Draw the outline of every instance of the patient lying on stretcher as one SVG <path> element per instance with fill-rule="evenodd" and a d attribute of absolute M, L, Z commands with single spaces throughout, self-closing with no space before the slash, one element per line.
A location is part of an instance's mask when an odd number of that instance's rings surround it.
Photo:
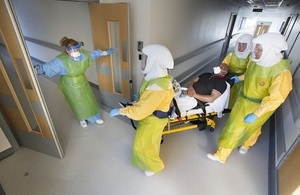
<path fill-rule="evenodd" d="M 224 109 L 228 107 L 230 88 L 233 84 L 231 78 L 233 75 L 228 72 L 230 70 L 226 64 L 221 64 L 217 67 L 214 67 L 214 73 L 204 73 L 193 79 L 189 83 L 187 88 L 181 88 L 176 81 L 173 82 L 175 103 L 176 103 L 179 110 L 180 116 L 187 116 L 195 114 L 202 114 L 205 108 L 206 113 L 216 112 L 218 117 L 221 117 Z"/>

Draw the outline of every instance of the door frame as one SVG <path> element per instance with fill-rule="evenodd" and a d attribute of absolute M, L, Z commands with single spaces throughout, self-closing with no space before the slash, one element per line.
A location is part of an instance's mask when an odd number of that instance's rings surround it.
<path fill-rule="evenodd" d="M 4 67 L 1 68 L 7 88 L 8 94 L 3 93 L 1 94 L 11 99 L 12 104 L 16 104 L 15 108 L 11 108 L 3 103 L 1 107 L 2 113 L 7 123 L 10 127 L 17 139 L 20 145 L 46 154 L 60 158 L 63 158 L 64 154 L 60 144 L 46 104 L 36 77 L 29 53 L 26 46 L 12 3 L 10 0 L 0 0 L 0 11 L 1 15 L 0 28 L 0 32 L 12 63 L 21 87 L 17 88 L 10 82 L 14 79 L 8 75 Z M 22 92 L 24 97 L 18 96 L 16 92 Z M 22 101 L 28 103 L 24 107 L 21 103 Z M 32 114 L 31 116 L 27 115 L 29 108 Z M 18 120 L 18 124 L 14 121 Z"/>
<path fill-rule="evenodd" d="M 226 57 L 232 35 L 236 20 L 237 17 L 237 13 L 231 13 L 228 23 L 226 32 L 225 37 L 225 38 L 222 48 L 221 54 L 219 59 L 219 63 L 221 63 L 225 57 Z"/>

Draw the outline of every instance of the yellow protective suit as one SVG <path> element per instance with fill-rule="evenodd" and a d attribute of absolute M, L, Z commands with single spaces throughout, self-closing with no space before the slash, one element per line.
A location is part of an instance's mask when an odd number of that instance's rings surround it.
<path fill-rule="evenodd" d="M 159 155 L 162 132 L 168 121 L 168 118 L 158 118 L 152 113 L 157 110 L 165 112 L 169 112 L 170 106 L 174 93 L 172 86 L 172 78 L 169 74 L 168 76 L 156 78 L 148 81 L 144 79 L 141 85 L 139 93 L 139 99 L 135 105 L 120 109 L 120 114 L 121 114 L 130 118 L 138 121 L 131 159 L 132 164 L 142 169 L 143 170 L 147 170 L 155 173 L 161 171 L 165 166 Z"/>
<path fill-rule="evenodd" d="M 230 73 L 235 74 L 233 75 L 239 76 L 245 73 L 248 62 L 249 62 L 250 54 L 248 54 L 247 58 L 238 58 L 238 56 L 233 52 L 229 53 L 222 62 L 223 63 L 227 64 L 229 67 Z M 244 82 L 245 81 L 241 81 L 234 84 L 230 91 L 230 96 L 228 108 L 232 109 L 233 106 L 236 101 L 236 100 L 242 89 Z"/>
<path fill-rule="evenodd" d="M 254 62 L 250 62 L 249 66 L 245 74 L 244 87 L 232 110 L 228 120 L 219 137 L 218 143 L 219 145 L 217 152 L 215 154 L 221 161 L 225 162 L 233 149 L 242 145 L 245 143 L 249 147 L 255 143 L 260 133 L 262 125 L 265 123 L 274 112 L 285 100 L 292 88 L 292 77 L 289 66 L 289 60 L 282 60 L 275 65 L 269 67 L 265 67 L 258 65 Z M 243 122 L 245 116 L 253 112 L 258 118 L 253 124 L 248 124 Z"/>
<path fill-rule="evenodd" d="M 227 64 L 229 68 L 229 72 L 237 76 L 243 75 L 246 71 L 249 60 L 251 55 L 250 54 L 252 46 L 252 42 L 253 36 L 249 34 L 242 34 L 237 40 L 234 49 L 234 51 L 228 54 L 225 58 L 222 63 L 223 63 Z M 237 98 L 241 91 L 244 84 L 244 81 L 239 81 L 241 82 L 235 83 L 232 88 L 231 86 L 230 93 L 228 109 L 229 107 L 231 110 Z"/>

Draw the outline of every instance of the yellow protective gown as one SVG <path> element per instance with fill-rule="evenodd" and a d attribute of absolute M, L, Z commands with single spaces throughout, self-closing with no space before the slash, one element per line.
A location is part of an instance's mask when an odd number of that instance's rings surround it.
<path fill-rule="evenodd" d="M 169 111 L 171 102 L 174 94 L 172 86 L 172 78 L 169 74 L 167 76 L 154 79 L 149 81 L 143 80 L 139 93 L 140 96 L 139 99 L 135 105 L 120 109 L 120 114 L 121 114 L 130 118 L 138 121 L 131 159 L 132 165 L 136 166 L 143 170 L 154 172 L 158 172 L 162 170 L 165 166 L 159 155 L 162 132 L 168 121 L 168 118 L 159 118 L 153 115 L 154 110 L 159 110 L 165 112 Z"/>
<path fill-rule="evenodd" d="M 251 55 L 250 54 L 246 57 L 248 58 L 238 58 L 238 56 L 233 52 L 229 53 L 222 62 L 223 63 L 227 64 L 229 67 L 230 73 L 232 73 L 237 76 L 239 76 L 245 73 L 249 59 Z M 233 106 L 236 101 L 236 100 L 242 89 L 244 82 L 245 81 L 241 81 L 234 84 L 230 91 L 230 95 L 229 104 L 228 108 L 232 109 Z"/>
<path fill-rule="evenodd" d="M 231 151 L 233 149 L 242 145 L 251 138 L 252 135 L 256 134 L 251 142 L 254 144 L 260 133 L 260 130 L 262 126 L 274 112 L 285 100 L 292 88 L 292 77 L 289 66 L 289 60 L 282 60 L 275 65 L 268 67 L 259 66 L 254 62 L 250 62 L 250 63 L 245 75 L 244 87 L 235 104 L 232 110 L 228 120 L 220 135 L 218 140 L 219 146 L 217 153 L 215 154 L 221 161 L 225 162 Z M 252 124 L 248 124 L 243 121 L 246 115 L 251 113 L 253 113 L 259 118 Z"/>

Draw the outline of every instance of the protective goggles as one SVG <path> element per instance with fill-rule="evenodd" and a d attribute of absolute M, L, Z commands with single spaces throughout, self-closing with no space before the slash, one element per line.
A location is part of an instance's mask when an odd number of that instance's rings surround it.
<path fill-rule="evenodd" d="M 82 45 L 78 44 L 74 46 L 70 46 L 65 49 L 68 51 L 70 51 L 75 50 L 75 51 L 80 49 L 82 47 L 80 46 Z"/>

